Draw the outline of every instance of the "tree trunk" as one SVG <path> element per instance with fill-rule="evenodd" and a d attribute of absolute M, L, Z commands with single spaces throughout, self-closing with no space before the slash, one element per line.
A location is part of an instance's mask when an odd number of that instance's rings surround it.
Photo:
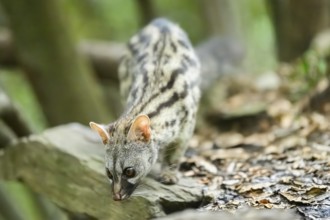
<path fill-rule="evenodd" d="M 281 61 L 288 62 L 292 61 L 304 53 L 310 45 L 311 41 L 316 34 L 327 27 L 329 27 L 329 14 L 330 6 L 328 0 L 319 0 L 315 1 L 311 0 L 268 0 L 270 12 L 271 12 L 276 38 L 278 58 Z"/>
<path fill-rule="evenodd" d="M 54 0 L 42 1 L 38 0 L 22 1 L 0 0 L 10 23 L 12 29 L 14 41 L 18 55 L 19 61 L 21 65 L 27 74 L 28 78 L 34 89 L 50 125 L 55 125 L 67 122 L 75 121 L 85 123 L 91 120 L 100 121 L 109 121 L 101 94 L 94 78 L 93 78 L 89 68 L 84 59 L 78 52 L 75 47 L 72 37 L 68 29 L 65 14 L 60 8 L 60 1 Z"/>
<path fill-rule="evenodd" d="M 206 21 L 206 24 L 208 28 L 209 35 L 224 36 L 232 36 L 239 37 L 240 30 L 239 25 L 239 16 L 235 8 L 235 1 L 231 0 L 211 0 L 207 1 L 200 1 L 200 5 Z"/>
<path fill-rule="evenodd" d="M 141 20 L 141 26 L 143 26 L 149 23 L 156 15 L 154 7 L 154 4 L 152 0 L 137 0 L 137 5 L 138 7 Z"/>

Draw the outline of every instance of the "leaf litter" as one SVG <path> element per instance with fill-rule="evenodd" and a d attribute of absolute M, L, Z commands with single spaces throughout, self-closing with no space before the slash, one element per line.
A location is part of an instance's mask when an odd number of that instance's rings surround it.
<path fill-rule="evenodd" d="M 265 209 L 294 209 L 304 219 L 330 219 L 330 115 L 313 112 L 302 112 L 300 103 L 289 98 L 293 89 L 288 86 L 284 88 L 279 86 L 275 89 L 261 90 L 249 83 L 250 87 L 242 84 L 240 92 L 236 87 L 235 93 L 218 103 L 218 106 L 207 112 L 205 117 L 208 124 L 202 128 L 198 127 L 198 132 L 192 139 L 185 157 L 182 162 L 180 170 L 183 176 L 192 177 L 207 187 L 205 193 L 211 195 L 213 200 L 199 209 L 218 211 L 222 210 L 233 211 L 247 206 Z M 250 107 L 239 108 L 245 105 Z"/>

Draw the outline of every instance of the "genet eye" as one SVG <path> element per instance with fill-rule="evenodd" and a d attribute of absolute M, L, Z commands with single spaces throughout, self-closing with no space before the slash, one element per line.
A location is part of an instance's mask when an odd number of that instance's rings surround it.
<path fill-rule="evenodd" d="M 124 175 L 128 178 L 133 178 L 136 174 L 135 168 L 134 170 L 132 167 L 128 167 L 124 169 Z"/>
<path fill-rule="evenodd" d="M 113 179 L 113 175 L 112 174 L 109 170 L 110 169 L 106 168 L 106 174 L 108 177 L 108 178 L 112 180 Z"/>

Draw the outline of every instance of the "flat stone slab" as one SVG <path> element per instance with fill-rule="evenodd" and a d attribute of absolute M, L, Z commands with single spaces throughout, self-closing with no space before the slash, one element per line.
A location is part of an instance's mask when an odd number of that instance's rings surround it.
<path fill-rule="evenodd" d="M 176 211 L 200 206 L 203 200 L 209 198 L 204 198 L 202 191 L 203 186 L 191 179 L 183 178 L 175 185 L 164 185 L 148 177 L 144 181 L 138 188 L 131 198 L 125 201 L 117 202 L 112 200 L 110 185 L 104 173 L 104 148 L 95 133 L 88 128 L 79 124 L 68 124 L 49 129 L 40 134 L 24 138 L 3 150 L 0 155 L 0 178 L 7 180 L 13 180 L 17 179 L 23 182 L 33 190 L 48 198 L 60 207 L 74 213 L 83 213 L 99 219 L 148 219 L 161 216 Z"/>

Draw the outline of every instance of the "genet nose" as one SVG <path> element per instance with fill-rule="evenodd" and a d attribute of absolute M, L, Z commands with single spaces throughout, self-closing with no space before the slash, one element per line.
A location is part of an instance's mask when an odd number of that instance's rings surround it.
<path fill-rule="evenodd" d="M 122 197 L 120 193 L 114 193 L 113 198 L 115 201 L 119 201 L 122 200 Z"/>

